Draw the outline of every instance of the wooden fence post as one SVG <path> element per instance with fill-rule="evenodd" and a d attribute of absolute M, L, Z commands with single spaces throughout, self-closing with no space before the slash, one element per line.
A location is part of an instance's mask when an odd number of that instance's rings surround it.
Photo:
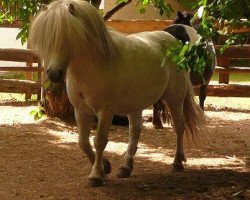
<path fill-rule="evenodd" d="M 40 99 L 41 101 L 43 97 L 42 90 L 43 92 L 43 88 L 41 84 L 41 86 L 41 87 L 37 94 L 37 98 L 38 102 Z M 38 83 L 42 84 L 42 76 L 42 71 L 38 71 L 38 79 L 37 81 Z M 39 61 L 38 65 L 38 69 L 39 68 L 43 67 L 41 65 L 41 61 Z"/>
<path fill-rule="evenodd" d="M 229 72 L 226 70 L 223 72 L 219 72 L 219 83 L 221 83 L 228 84 L 229 82 Z M 227 58 L 217 58 L 217 65 L 223 67 L 225 69 L 228 69 L 230 65 L 230 60 Z"/>
<path fill-rule="evenodd" d="M 33 73 L 31 72 L 25 72 L 25 78 L 28 80 L 32 80 Z M 31 93 L 26 93 L 25 96 L 25 100 L 31 99 Z M 26 66 L 31 67 L 33 67 L 33 63 L 31 62 L 26 62 Z M 27 49 L 30 49 L 30 46 L 28 41 L 27 44 Z"/>

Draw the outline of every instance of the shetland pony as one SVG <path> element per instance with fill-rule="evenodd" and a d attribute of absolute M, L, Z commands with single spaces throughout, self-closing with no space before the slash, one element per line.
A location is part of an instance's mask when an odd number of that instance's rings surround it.
<path fill-rule="evenodd" d="M 161 97 L 167 104 L 171 113 L 177 138 L 176 153 L 173 164 L 173 171 L 182 171 L 184 167 L 182 162 L 186 160 L 183 143 L 184 133 L 195 141 L 202 138 L 201 133 L 206 133 L 207 131 L 204 125 L 205 118 L 201 109 L 195 102 L 193 96 L 193 89 L 186 71 L 177 72 L 176 65 L 169 60 L 162 64 L 165 53 L 176 41 L 174 37 L 164 31 L 146 32 L 126 36 L 113 30 L 107 29 L 102 18 L 94 7 L 86 1 L 78 0 L 59 0 L 51 3 L 46 10 L 42 11 L 34 20 L 31 27 L 29 39 L 32 49 L 39 54 L 47 69 L 48 78 L 53 82 L 66 81 L 68 96 L 75 110 L 75 116 L 79 133 L 79 146 L 86 154 L 92 164 L 92 169 L 88 179 L 88 184 L 94 187 L 104 185 L 106 175 L 111 171 L 110 162 L 102 155 L 108 141 L 108 133 L 114 114 L 127 115 L 129 120 L 129 142 L 123 165 L 119 168 L 118 177 L 129 177 L 133 168 L 133 161 L 142 127 L 142 110 L 153 104 Z M 93 151 L 89 141 L 90 128 L 95 116 L 99 119 L 94 143 L 95 151 Z"/>
<path fill-rule="evenodd" d="M 198 28 L 199 24 L 199 19 L 193 20 L 191 25 L 191 22 L 193 15 L 189 13 L 177 11 L 177 18 L 174 22 L 174 24 L 163 30 L 173 35 L 176 38 L 180 40 L 184 45 L 187 41 L 193 44 L 201 39 L 201 37 L 193 27 Z M 203 76 L 194 71 L 190 71 L 190 80 L 194 86 L 199 86 L 199 104 L 203 111 L 204 109 L 204 104 L 206 97 L 206 89 L 209 83 L 214 71 L 216 64 L 216 59 L 214 46 L 212 41 L 208 41 L 207 51 L 211 53 L 212 59 L 208 61 L 204 71 Z M 161 114 L 162 116 L 163 122 L 166 122 L 167 116 L 166 118 L 167 111 L 166 113 L 166 108 L 161 98 L 157 103 L 153 105 L 153 124 L 155 128 L 163 128 L 161 118 Z"/>

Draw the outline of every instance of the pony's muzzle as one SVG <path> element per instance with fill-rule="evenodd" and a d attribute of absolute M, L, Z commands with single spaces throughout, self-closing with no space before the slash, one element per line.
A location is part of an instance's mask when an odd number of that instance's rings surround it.
<path fill-rule="evenodd" d="M 47 72 L 48 77 L 50 81 L 54 83 L 63 82 L 65 77 L 65 73 L 64 70 L 54 70 L 48 69 Z"/>

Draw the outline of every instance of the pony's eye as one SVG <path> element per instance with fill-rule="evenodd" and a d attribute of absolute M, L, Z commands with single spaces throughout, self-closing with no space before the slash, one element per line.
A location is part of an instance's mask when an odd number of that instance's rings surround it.
<path fill-rule="evenodd" d="M 73 4 L 69 4 L 68 7 L 69 12 L 73 15 L 75 15 L 75 6 Z"/>

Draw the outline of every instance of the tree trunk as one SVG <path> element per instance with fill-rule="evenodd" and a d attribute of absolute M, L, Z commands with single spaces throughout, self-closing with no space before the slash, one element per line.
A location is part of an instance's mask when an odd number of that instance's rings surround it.
<path fill-rule="evenodd" d="M 66 120 L 74 118 L 74 109 L 70 102 L 69 101 L 66 91 L 65 83 L 57 83 L 59 84 L 54 84 L 53 88 L 50 91 L 46 92 L 45 106 L 44 104 L 46 115 L 53 117 L 58 117 L 58 118 Z"/>

